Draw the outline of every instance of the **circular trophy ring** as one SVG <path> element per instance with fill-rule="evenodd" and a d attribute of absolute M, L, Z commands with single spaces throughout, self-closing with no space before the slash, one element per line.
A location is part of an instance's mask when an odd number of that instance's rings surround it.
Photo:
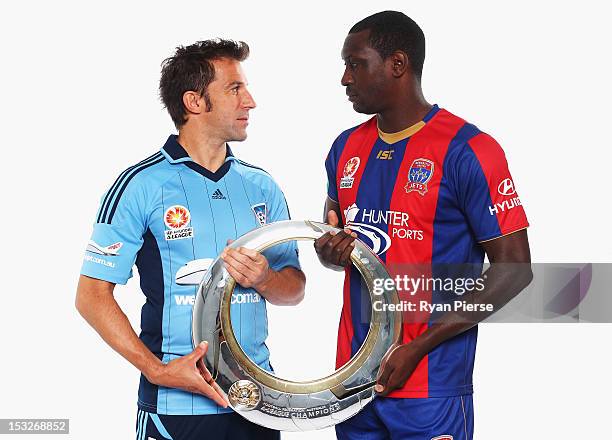
<path fill-rule="evenodd" d="M 386 279 L 390 277 L 382 262 L 363 242 L 356 240 L 354 249 L 351 254 L 351 261 L 359 271 L 366 284 L 372 300 L 380 303 L 381 307 L 372 308 L 369 331 L 362 346 L 349 362 L 329 376 L 319 379 L 301 382 L 284 380 L 259 367 L 243 351 L 233 332 L 230 316 L 231 298 L 236 285 L 235 280 L 226 271 L 220 258 L 213 261 L 200 283 L 193 310 L 192 333 L 194 346 L 203 341 L 208 341 L 209 345 L 204 361 L 212 376 L 226 395 L 232 408 L 248 420 L 273 429 L 291 431 L 318 429 L 334 425 L 356 414 L 375 396 L 373 389 L 382 358 L 391 346 L 399 340 L 401 329 L 401 314 L 396 307 L 385 307 L 390 304 L 398 304 L 399 300 L 395 289 L 385 289 L 381 295 L 374 295 L 374 279 Z M 325 224 L 309 221 L 289 221 L 273 223 L 249 232 L 232 243 L 230 248 L 245 247 L 261 252 L 272 246 L 295 240 L 315 240 L 327 232 L 340 230 Z"/>

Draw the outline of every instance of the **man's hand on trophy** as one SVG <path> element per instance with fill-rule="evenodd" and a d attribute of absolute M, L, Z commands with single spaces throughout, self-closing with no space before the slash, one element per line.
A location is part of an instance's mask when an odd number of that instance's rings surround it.
<path fill-rule="evenodd" d="M 414 371 L 424 355 L 416 343 L 409 343 L 402 345 L 394 344 L 383 358 L 374 390 L 381 396 L 386 396 L 394 390 L 402 387 Z"/>
<path fill-rule="evenodd" d="M 357 237 L 356 233 L 347 228 L 337 233 L 334 231 L 326 233 L 314 242 L 314 246 L 321 263 L 326 267 L 336 270 L 349 266 L 351 264 L 350 255 L 355 246 L 354 241 Z M 332 226 L 337 227 L 339 224 L 339 220 L 335 211 L 331 210 L 327 214 L 327 223 Z"/>
<path fill-rule="evenodd" d="M 214 381 L 210 373 L 201 360 L 206 353 L 208 348 L 208 344 L 205 340 L 197 346 L 191 353 L 173 360 L 156 368 L 154 372 L 147 374 L 147 379 L 154 384 L 172 388 L 178 388 L 193 393 L 201 394 L 209 398 L 224 408 L 228 406 L 228 404 L 219 385 Z"/>
<path fill-rule="evenodd" d="M 266 283 L 270 280 L 273 271 L 270 268 L 267 259 L 260 253 L 254 250 L 240 247 L 235 249 L 231 248 L 226 248 L 221 254 L 226 269 L 239 285 L 245 288 L 253 288 L 260 292 L 265 290 Z"/>

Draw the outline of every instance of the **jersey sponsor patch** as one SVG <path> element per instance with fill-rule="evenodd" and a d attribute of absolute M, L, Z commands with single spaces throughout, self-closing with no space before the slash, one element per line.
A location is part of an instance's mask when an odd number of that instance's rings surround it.
<path fill-rule="evenodd" d="M 348 160 L 344 166 L 343 171 L 343 176 L 340 181 L 340 189 L 348 188 L 352 188 L 354 181 L 354 176 L 358 169 L 360 165 L 360 157 L 353 157 Z"/>
<path fill-rule="evenodd" d="M 267 222 L 267 208 L 266 203 L 262 203 L 251 206 L 252 210 L 259 225 L 260 226 L 264 226 Z"/>
<path fill-rule="evenodd" d="M 509 200 L 505 200 L 500 203 L 495 203 L 494 205 L 487 207 L 489 208 L 489 212 L 491 216 L 505 212 L 522 205 L 519 197 L 514 197 Z"/>
<path fill-rule="evenodd" d="M 410 217 L 408 213 L 400 211 L 371 209 L 360 209 L 355 202 L 343 211 L 346 219 L 346 227 L 363 235 L 367 239 L 365 244 L 371 243 L 370 247 L 376 254 L 381 255 L 389 249 L 394 239 L 402 239 L 423 241 L 424 237 L 424 231 L 419 229 L 413 229 L 410 224 Z"/>
<path fill-rule="evenodd" d="M 85 255 L 84 257 L 84 261 L 102 265 L 111 268 L 115 268 L 115 263 L 104 259 L 102 258 L 96 257 L 89 255 Z"/>
<path fill-rule="evenodd" d="M 379 255 L 387 251 L 391 245 L 391 239 L 387 233 L 380 228 L 360 221 L 359 220 L 363 218 L 363 212 L 361 218 L 358 215 L 361 210 L 354 202 L 344 212 L 346 220 L 346 227 L 361 234 L 369 240 L 371 249 L 378 255 Z"/>
<path fill-rule="evenodd" d="M 104 246 L 100 245 L 91 239 L 85 251 L 97 254 L 107 256 L 115 256 L 119 255 L 118 250 L 123 246 L 123 242 L 117 242 L 112 244 L 108 246 Z"/>
<path fill-rule="evenodd" d="M 508 197 L 514 195 L 516 196 L 509 199 L 503 200 L 499 203 L 495 203 L 488 207 L 490 215 L 492 216 L 503 213 L 517 207 L 522 205 L 520 198 L 516 194 L 516 190 L 513 182 L 511 178 L 506 178 L 499 183 L 497 188 L 497 192 L 502 196 Z"/>
<path fill-rule="evenodd" d="M 244 293 L 233 293 L 231 299 L 231 304 L 237 304 L 258 303 L 262 301 L 261 296 L 256 292 L 246 292 Z M 176 305 L 181 306 L 195 306 L 196 295 L 174 295 L 174 298 Z"/>
<path fill-rule="evenodd" d="M 522 205 L 519 197 L 516 196 L 509 199 L 503 200 L 499 203 L 495 203 L 488 207 L 491 216 L 505 212 Z M 497 187 L 497 192 L 502 196 L 508 197 L 511 196 L 516 195 L 516 190 L 513 182 L 511 178 L 506 178 L 500 182 Z"/>
<path fill-rule="evenodd" d="M 443 435 L 441 436 L 437 436 L 432 438 L 431 440 L 452 440 L 455 438 L 451 435 Z"/>
<path fill-rule="evenodd" d="M 506 196 L 508 196 L 512 195 L 516 193 L 512 179 L 508 178 L 505 178 L 498 186 L 498 190 L 499 194 Z"/>
<path fill-rule="evenodd" d="M 176 284 L 181 285 L 199 285 L 201 282 L 213 261 L 212 257 L 211 258 L 198 259 L 193 260 L 187 263 L 178 270 L 175 277 Z"/>
<path fill-rule="evenodd" d="M 190 238 L 193 237 L 193 228 L 188 226 L 191 219 L 191 215 L 188 209 L 181 205 L 175 205 L 166 210 L 163 221 L 169 229 L 165 230 L 165 239 L 166 241 Z"/>
<path fill-rule="evenodd" d="M 428 190 L 427 184 L 432 178 L 434 170 L 434 163 L 430 159 L 420 158 L 414 160 L 410 168 L 408 175 L 408 181 L 404 188 L 407 194 L 408 193 L 415 191 L 424 196 Z"/>

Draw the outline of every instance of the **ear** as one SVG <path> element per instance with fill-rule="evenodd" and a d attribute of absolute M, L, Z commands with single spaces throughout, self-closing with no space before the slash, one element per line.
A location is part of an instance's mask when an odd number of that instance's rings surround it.
<path fill-rule="evenodd" d="M 193 114 L 201 114 L 206 110 L 206 106 L 204 98 L 194 91 L 186 91 L 183 95 L 183 104 L 187 112 Z"/>
<path fill-rule="evenodd" d="M 410 68 L 409 60 L 407 54 L 402 51 L 394 51 L 388 59 L 391 64 L 392 74 L 395 77 L 399 77 L 405 74 Z"/>

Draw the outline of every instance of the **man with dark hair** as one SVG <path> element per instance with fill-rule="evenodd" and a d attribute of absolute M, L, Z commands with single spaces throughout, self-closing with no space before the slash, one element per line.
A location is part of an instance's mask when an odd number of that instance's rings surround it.
<path fill-rule="evenodd" d="M 499 308 L 521 291 L 531 280 L 530 253 L 526 230 L 528 222 L 515 190 L 502 149 L 493 138 L 448 111 L 426 101 L 420 88 L 425 49 L 424 33 L 414 21 L 400 12 L 386 11 L 371 15 L 353 26 L 344 42 L 342 56 L 346 66 L 341 81 L 356 112 L 376 115 L 364 123 L 341 133 L 333 144 L 326 161 L 328 188 L 325 209 L 327 223 L 347 228 L 336 234 L 326 234 L 314 243 L 321 259 L 328 264 L 344 267 L 346 272 L 344 303 L 339 330 L 337 367 L 344 365 L 359 349 L 368 333 L 369 321 L 362 319 L 367 299 L 363 297 L 360 273 L 349 263 L 356 236 L 368 243 L 392 272 L 411 272 L 407 265 L 424 265 L 438 268 L 444 265 L 469 263 L 480 274 L 485 253 L 492 264 L 484 277 L 484 291 L 464 298 L 475 306 L 490 303 Z M 423 320 L 408 312 L 404 316 L 401 341 L 388 352 L 381 365 L 375 389 L 379 396 L 360 413 L 335 427 L 339 439 L 362 439 L 467 440 L 473 437 L 472 376 L 476 344 L 476 323 L 492 313 L 445 314 L 435 320 L 427 314 Z M 433 303 L 437 290 L 417 292 Z M 505 267 L 498 263 L 517 263 Z"/>
<path fill-rule="evenodd" d="M 169 136 L 161 150 L 122 172 L 102 199 L 91 240 L 87 247 L 77 291 L 76 306 L 81 314 L 109 345 L 142 372 L 138 400 L 137 439 L 201 439 L 205 438 L 266 439 L 280 438 L 278 432 L 250 423 L 227 407 L 224 395 L 201 360 L 208 349 L 205 341 L 193 349 L 191 338 L 191 317 L 198 281 L 186 282 L 184 275 L 193 275 L 206 270 L 215 257 L 221 254 L 228 272 L 239 283 L 232 300 L 232 322 L 246 354 L 262 368 L 270 370 L 269 355 L 266 345 L 266 301 L 282 305 L 296 304 L 303 298 L 305 278 L 300 268 L 294 243 L 275 246 L 262 254 L 246 248 L 226 249 L 228 241 L 266 223 L 289 219 L 288 207 L 281 190 L 267 172 L 236 159 L 226 142 L 246 140 L 249 111 L 256 107 L 240 64 L 249 54 L 247 43 L 224 40 L 208 40 L 177 49 L 174 56 L 164 61 L 160 83 L 161 97 L 180 134 Z M 115 283 L 126 284 L 135 262 L 146 301 L 142 309 L 141 333 L 139 338 L 113 297 Z"/>
<path fill-rule="evenodd" d="M 199 91 L 203 99 L 208 111 L 212 110 L 212 104 L 207 89 L 215 76 L 215 70 L 211 60 L 224 58 L 241 62 L 249 56 L 249 46 L 243 42 L 236 43 L 230 40 L 205 40 L 186 47 L 178 47 L 174 56 L 166 59 L 162 65 L 162 73 L 160 81 L 160 96 L 178 130 L 187 121 L 183 96 L 186 91 Z"/>

